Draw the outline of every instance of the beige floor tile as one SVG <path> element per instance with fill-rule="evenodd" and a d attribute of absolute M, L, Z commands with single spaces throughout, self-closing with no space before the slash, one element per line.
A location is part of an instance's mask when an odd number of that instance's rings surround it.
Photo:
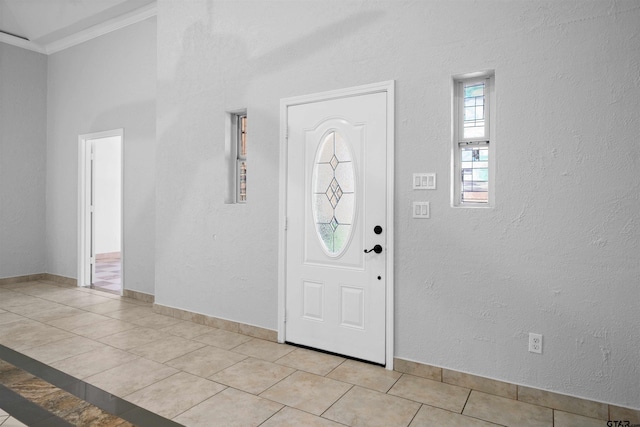
<path fill-rule="evenodd" d="M 427 405 L 423 405 L 409 426 L 410 427 L 430 427 L 434 426 L 443 427 L 496 427 L 499 425 L 488 422 L 438 408 Z"/>
<path fill-rule="evenodd" d="M 120 299 L 110 299 L 112 300 L 96 304 L 83 307 L 83 310 L 99 314 L 103 314 L 110 313 L 116 311 L 128 309 L 133 308 L 138 306 L 125 301 L 123 301 Z"/>
<path fill-rule="evenodd" d="M 351 426 L 362 427 L 407 427 L 421 406 L 419 403 L 357 386 L 350 390 L 324 413 L 323 417 Z"/>
<path fill-rule="evenodd" d="M 137 306 L 133 307 L 128 307 L 128 308 L 102 314 L 110 317 L 125 321 L 137 320 L 143 317 L 150 316 L 155 314 L 151 307 L 141 306 Z"/>
<path fill-rule="evenodd" d="M 627 420 L 631 423 L 640 424 L 640 410 L 636 410 L 628 408 L 613 405 L 609 405 L 610 413 L 610 420 Z"/>
<path fill-rule="evenodd" d="M 16 321 L 21 320 L 24 318 L 22 316 L 15 314 L 11 312 L 3 311 L 5 312 L 0 312 L 0 325 L 7 324 Z"/>
<path fill-rule="evenodd" d="M 419 363 L 398 358 L 394 358 L 394 370 L 399 372 L 434 380 L 437 381 L 442 381 L 442 368 L 432 366 Z"/>
<path fill-rule="evenodd" d="M 205 378 L 209 377 L 216 373 L 245 359 L 246 356 L 209 346 L 206 346 L 169 361 L 166 364 L 173 367 L 193 374 Z"/>
<path fill-rule="evenodd" d="M 111 301 L 111 298 L 106 297 L 102 296 L 83 293 L 77 292 L 81 297 L 76 298 L 72 298 L 66 301 L 61 302 L 72 307 L 81 308 Z"/>
<path fill-rule="evenodd" d="M 71 290 L 66 290 L 45 295 L 42 298 L 72 307 L 79 308 L 100 303 L 109 301 L 109 299 L 87 294 L 82 293 Z"/>
<path fill-rule="evenodd" d="M 182 320 L 171 317 L 155 313 L 149 316 L 145 316 L 138 319 L 132 319 L 128 321 L 135 324 L 140 326 L 145 327 L 156 329 L 160 329 L 180 323 Z"/>
<path fill-rule="evenodd" d="M 385 368 L 365 363 L 352 360 L 347 360 L 326 376 L 327 377 L 382 392 L 386 393 L 402 375 L 401 373 L 385 369 Z"/>
<path fill-rule="evenodd" d="M 205 344 L 179 337 L 175 336 L 168 336 L 168 337 L 128 350 L 132 353 L 145 358 L 153 360 L 160 363 L 163 363 L 181 356 L 203 347 L 205 346 Z"/>
<path fill-rule="evenodd" d="M 270 418 L 264 423 L 259 426 L 262 427 L 342 427 L 345 425 L 336 423 L 330 420 L 326 419 L 292 408 L 284 406 L 280 411 Z"/>
<path fill-rule="evenodd" d="M 272 400 L 316 415 L 320 415 L 349 390 L 352 386 L 346 383 L 300 371 L 297 371 L 285 379 L 261 394 L 261 396 Z"/>
<path fill-rule="evenodd" d="M 190 427 L 231 427 L 258 426 L 282 408 L 280 404 L 234 389 L 228 388 L 178 416 L 173 420 Z"/>
<path fill-rule="evenodd" d="M 588 417 L 601 419 L 606 421 L 608 417 L 608 405 L 603 403 L 596 402 L 537 389 L 522 386 L 518 386 L 518 400 L 528 403 L 551 408 Z"/>
<path fill-rule="evenodd" d="M 297 348 L 276 361 L 276 363 L 318 375 L 325 376 L 339 365 L 345 361 L 344 358 L 319 352 L 301 348 Z"/>
<path fill-rule="evenodd" d="M 97 339 L 129 330 L 139 328 L 136 325 L 116 319 L 110 318 L 108 320 L 87 325 L 71 330 L 73 333 L 84 336 L 91 339 Z"/>
<path fill-rule="evenodd" d="M 85 381 L 93 385 L 119 397 L 123 397 L 168 377 L 178 372 L 178 370 L 150 360 L 144 359 L 135 359 L 131 361 L 86 378 Z"/>
<path fill-rule="evenodd" d="M 463 387 L 485 392 L 491 394 L 509 398 L 516 399 L 518 394 L 516 385 L 500 381 L 460 372 L 446 369 L 442 369 L 442 375 L 443 377 L 442 382 Z"/>
<path fill-rule="evenodd" d="M 11 311 L 11 307 L 16 307 L 23 306 L 40 302 L 42 300 L 35 297 L 14 292 L 4 292 L 0 301 L 0 307 L 6 310 Z"/>
<path fill-rule="evenodd" d="M 198 324 L 188 321 L 183 321 L 183 320 L 178 323 L 170 326 L 165 327 L 161 329 L 164 332 L 174 335 L 189 339 L 193 339 L 201 335 L 211 332 L 213 328 L 203 325 Z M 205 344 L 211 344 L 205 342 Z"/>
<path fill-rule="evenodd" d="M 126 350 L 141 346 L 161 339 L 165 339 L 168 335 L 159 331 L 148 328 L 135 328 L 100 338 L 99 341 L 120 349 Z"/>
<path fill-rule="evenodd" d="M 75 315 L 52 320 L 44 322 L 52 326 L 69 331 L 77 328 L 85 326 L 86 327 L 91 325 L 91 324 L 109 320 L 109 318 L 105 316 L 98 314 L 87 312 L 82 312 L 82 313 Z"/>
<path fill-rule="evenodd" d="M 522 427 L 553 427 L 553 411 L 550 409 L 510 399 L 492 395 L 476 391 L 472 391 L 464 410 L 463 414 L 472 417 L 507 426 Z"/>
<path fill-rule="evenodd" d="M 179 372 L 175 374 L 126 396 L 126 400 L 144 408 L 167 418 L 172 418 L 180 414 L 225 389 L 225 386 L 184 372 Z"/>
<path fill-rule="evenodd" d="M 242 344 L 252 340 L 253 338 L 241 334 L 220 329 L 210 328 L 212 327 L 202 326 L 209 328 L 209 331 L 193 338 L 195 340 L 209 345 L 227 350 L 230 350 Z"/>
<path fill-rule="evenodd" d="M 92 350 L 103 349 L 107 347 L 106 345 L 80 336 L 74 336 L 69 338 L 24 350 L 22 353 L 39 361 L 48 364 L 92 351 Z"/>
<path fill-rule="evenodd" d="M 253 338 L 252 339 L 234 348 L 233 351 L 239 353 L 249 356 L 273 362 L 294 350 L 296 348 L 285 344 L 280 344 L 259 339 Z"/>
<path fill-rule="evenodd" d="M 84 313 L 81 309 L 71 307 L 60 304 L 54 303 L 51 308 L 41 311 L 37 311 L 23 315 L 28 318 L 42 322 L 47 322 L 53 320 L 72 316 L 77 315 Z"/>
<path fill-rule="evenodd" d="M 138 357 L 128 352 L 107 346 L 106 348 L 98 349 L 72 357 L 52 363 L 51 366 L 77 378 L 82 379 L 124 364 L 133 360 L 138 359 Z"/>
<path fill-rule="evenodd" d="M 3 325 L 0 329 L 0 343 L 15 350 L 20 351 L 28 348 L 35 347 L 68 338 L 72 337 L 75 335 L 51 326 L 42 324 L 31 320 L 23 319 Z"/>
<path fill-rule="evenodd" d="M 402 376 L 388 392 L 390 394 L 459 413 L 462 411 L 470 391 L 469 389 L 443 383 L 436 381 L 410 375 L 404 374 Z"/>
<path fill-rule="evenodd" d="M 608 424 L 604 420 L 586 417 L 557 410 L 554 410 L 554 427 L 604 427 Z"/>
<path fill-rule="evenodd" d="M 36 302 L 30 304 L 11 307 L 11 312 L 22 316 L 29 317 L 40 312 L 50 310 L 63 308 L 68 307 L 63 305 L 53 302 L 41 299 Z"/>
<path fill-rule="evenodd" d="M 1 423 L 2 427 L 28 427 L 27 425 L 21 422 L 15 418 L 10 416 L 9 415 L 4 422 Z"/>
<path fill-rule="evenodd" d="M 283 379 L 292 374 L 295 370 L 291 368 L 273 363 L 253 358 L 248 358 L 209 377 L 212 380 L 252 394 L 259 394 Z"/>

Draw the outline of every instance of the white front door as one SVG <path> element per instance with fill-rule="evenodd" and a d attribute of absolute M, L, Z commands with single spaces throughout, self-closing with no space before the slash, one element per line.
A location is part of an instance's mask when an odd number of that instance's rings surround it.
<path fill-rule="evenodd" d="M 387 151 L 388 147 L 388 91 L 379 91 L 287 106 L 286 235 L 285 239 L 286 257 L 285 278 L 286 284 L 285 333 L 287 341 L 382 364 L 387 363 L 387 308 L 388 262 L 390 203 Z"/>

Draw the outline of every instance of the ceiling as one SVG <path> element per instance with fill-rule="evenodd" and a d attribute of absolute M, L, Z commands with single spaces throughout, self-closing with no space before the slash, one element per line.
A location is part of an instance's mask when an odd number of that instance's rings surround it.
<path fill-rule="evenodd" d="M 155 14 L 155 0 L 0 0 L 0 41 L 45 53 L 54 52 L 137 21 Z"/>

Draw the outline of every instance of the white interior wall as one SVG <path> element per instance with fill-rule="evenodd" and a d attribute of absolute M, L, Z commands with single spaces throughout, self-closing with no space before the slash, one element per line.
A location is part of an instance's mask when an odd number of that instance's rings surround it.
<path fill-rule="evenodd" d="M 26 50 L 0 42 L 0 278 L 13 277 L 46 272 L 46 259 L 44 247 L 45 219 L 46 120 L 46 81 L 47 59 L 45 55 Z"/>
<path fill-rule="evenodd" d="M 154 261 L 153 257 L 155 212 L 155 105 L 156 73 L 156 19 L 151 18 L 62 51 L 49 56 L 48 69 L 47 190 L 46 221 L 48 273 L 74 278 L 77 274 L 78 190 L 78 135 L 124 128 L 123 152 L 124 184 L 124 246 L 126 289 L 154 294 Z"/>
<path fill-rule="evenodd" d="M 158 0 L 158 70 L 156 232 L 156 303 L 274 329 L 277 325 L 277 284 L 279 105 L 280 98 L 396 79 L 396 351 L 397 357 L 596 400 L 640 408 L 640 335 L 638 238 L 640 223 L 640 181 L 637 136 L 640 63 L 640 10 L 634 1 L 598 2 L 566 1 L 505 2 L 445 1 L 189 1 Z M 451 104 L 451 75 L 489 69 L 496 70 L 496 206 L 492 209 L 450 208 Z M 250 118 L 250 167 L 247 205 L 225 205 L 224 112 L 246 107 Z M 413 172 L 437 172 L 438 190 L 426 193 L 411 190 Z M 409 207 L 414 199 L 431 201 L 431 220 L 412 220 Z M 544 354 L 527 352 L 528 331 L 544 334 Z"/>
<path fill-rule="evenodd" d="M 100 254 L 120 252 L 121 248 L 121 149 L 121 138 L 117 136 L 94 140 L 94 201 L 96 222 L 95 227 L 95 253 Z"/>

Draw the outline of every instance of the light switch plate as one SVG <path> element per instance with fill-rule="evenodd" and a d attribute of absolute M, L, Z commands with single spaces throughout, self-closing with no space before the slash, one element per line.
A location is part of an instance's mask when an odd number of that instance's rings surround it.
<path fill-rule="evenodd" d="M 436 173 L 413 173 L 413 189 L 418 190 L 436 190 Z"/>
<path fill-rule="evenodd" d="M 427 219 L 430 218 L 430 207 L 429 202 L 413 202 L 413 218 Z"/>

